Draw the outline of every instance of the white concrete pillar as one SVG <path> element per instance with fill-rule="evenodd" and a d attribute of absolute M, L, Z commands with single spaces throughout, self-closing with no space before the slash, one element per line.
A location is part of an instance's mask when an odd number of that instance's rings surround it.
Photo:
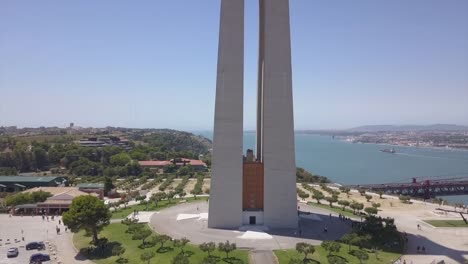
<path fill-rule="evenodd" d="M 261 31 L 260 46 L 261 54 L 263 58 L 262 105 L 263 109 L 262 116 L 262 160 L 264 164 L 264 225 L 274 228 L 297 228 L 298 221 L 297 214 L 296 181 L 295 174 L 296 170 L 294 142 L 294 133 L 291 56 L 289 9 L 289 0 L 260 0 Z"/>
<path fill-rule="evenodd" d="M 210 191 L 208 228 L 237 228 L 242 225 L 242 167 L 243 125 L 243 83 L 244 35 L 244 0 L 221 0 L 221 7 L 218 56 L 215 111 L 213 143 L 212 174 Z"/>

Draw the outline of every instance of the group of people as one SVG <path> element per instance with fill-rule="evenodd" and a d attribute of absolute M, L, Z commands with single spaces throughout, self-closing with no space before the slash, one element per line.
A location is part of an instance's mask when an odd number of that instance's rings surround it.
<path fill-rule="evenodd" d="M 419 253 L 423 252 L 421 253 L 426 253 L 426 250 L 424 246 L 420 247 L 421 246 L 417 246 L 417 252 Z"/>

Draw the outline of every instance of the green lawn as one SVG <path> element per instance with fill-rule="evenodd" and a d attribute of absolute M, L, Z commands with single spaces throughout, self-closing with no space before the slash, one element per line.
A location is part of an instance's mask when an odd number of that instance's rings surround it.
<path fill-rule="evenodd" d="M 307 205 L 316 207 L 328 210 L 336 213 L 341 214 L 347 217 L 354 218 L 359 218 L 359 216 L 353 214 L 353 211 L 347 208 L 346 207 L 344 211 L 342 210 L 342 206 L 336 206 L 330 207 L 329 204 L 318 204 L 314 202 L 308 202 Z"/>
<path fill-rule="evenodd" d="M 170 204 L 168 200 L 164 200 L 159 202 L 157 208 L 154 203 L 152 203 L 148 204 L 148 211 L 155 211 L 172 206 L 176 205 L 176 204 L 180 203 L 180 201 L 184 200 L 187 202 L 205 201 L 209 198 L 207 197 L 197 197 L 197 199 L 190 197 L 191 198 L 177 199 L 172 199 Z M 146 207 L 146 205 L 141 205 L 137 205 L 127 206 L 127 208 L 120 208 L 116 211 L 111 211 L 112 215 L 111 219 L 121 219 L 125 218 L 129 215 L 135 210 L 141 211 L 145 211 Z"/>
<path fill-rule="evenodd" d="M 159 243 L 158 245 L 143 249 L 139 248 L 141 244 L 141 240 L 131 240 L 131 234 L 126 233 L 127 226 L 119 223 L 114 224 L 110 224 L 101 231 L 99 235 L 100 238 L 105 237 L 108 239 L 110 245 L 122 245 L 126 250 L 122 257 L 128 259 L 128 263 L 133 263 L 137 264 L 145 262 L 140 260 L 140 255 L 146 251 L 152 251 L 156 253 L 156 256 L 152 259 L 150 263 L 167 264 L 171 263 L 172 258 L 180 252 L 180 249 L 174 248 L 172 242 L 169 242 L 164 245 L 168 252 L 160 253 L 156 252 L 160 247 Z M 86 254 L 86 249 L 89 245 L 91 238 L 81 231 L 73 236 L 74 245 L 86 256 L 95 263 L 100 264 L 115 264 L 118 258 L 119 257 L 108 254 L 101 257 Z M 225 259 L 225 253 L 216 251 L 211 254 L 220 258 L 218 263 L 248 263 L 248 252 L 243 250 L 237 250 L 229 254 L 230 259 Z M 207 254 L 199 250 L 198 246 L 188 244 L 184 250 L 186 254 L 190 255 L 189 259 L 190 263 L 201 263 L 202 260 Z M 149 229 L 147 225 L 144 226 Z"/>
<path fill-rule="evenodd" d="M 463 220 L 422 220 L 425 222 L 435 227 L 468 227 L 468 223 L 467 225 Z"/>
<path fill-rule="evenodd" d="M 375 253 L 372 253 L 368 250 L 366 250 L 369 255 L 369 259 L 363 263 L 373 264 L 376 263 L 392 263 L 400 257 L 400 254 L 396 253 L 392 253 L 384 252 L 379 251 L 378 256 L 377 254 L 378 260 L 376 257 Z M 288 264 L 291 258 L 296 258 L 303 259 L 304 255 L 299 253 L 293 249 L 286 250 L 275 250 L 274 252 L 277 257 L 280 264 Z M 328 264 L 327 255 L 328 254 L 325 249 L 320 246 L 315 246 L 316 251 L 312 255 L 308 255 L 309 261 L 306 263 L 312 264 L 319 263 L 324 264 Z M 348 245 L 344 244 L 341 244 L 342 246 L 338 254 L 333 254 L 341 257 L 346 259 L 350 264 L 360 264 L 359 260 L 355 257 L 348 254 Z M 358 248 L 352 245 L 351 249 L 356 249 Z"/>

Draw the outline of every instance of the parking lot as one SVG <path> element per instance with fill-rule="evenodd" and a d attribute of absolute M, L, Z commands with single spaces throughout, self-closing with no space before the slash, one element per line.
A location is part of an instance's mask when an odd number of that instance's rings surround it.
<path fill-rule="evenodd" d="M 22 264 L 29 263 L 30 256 L 35 253 L 50 254 L 51 260 L 43 263 L 92 263 L 85 260 L 81 260 L 77 257 L 71 241 L 71 232 L 65 233 L 63 223 L 59 224 L 59 217 L 52 220 L 49 216 L 49 221 L 46 219 L 42 220 L 42 216 L 11 216 L 0 213 L 0 264 Z M 26 251 L 25 246 L 28 242 L 41 241 L 45 243 L 46 249 L 41 251 L 35 250 L 30 250 Z M 19 255 L 15 258 L 7 258 L 7 249 L 16 246 L 19 250 Z M 57 234 L 56 227 L 60 228 L 60 234 Z"/>

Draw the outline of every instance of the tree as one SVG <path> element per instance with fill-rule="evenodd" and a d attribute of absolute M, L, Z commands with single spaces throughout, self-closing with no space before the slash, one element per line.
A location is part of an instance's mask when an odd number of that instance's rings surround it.
<path fill-rule="evenodd" d="M 371 207 L 367 207 L 363 210 L 370 215 L 373 215 L 378 213 L 378 212 L 377 208 Z"/>
<path fill-rule="evenodd" d="M 5 198 L 5 205 L 10 206 L 14 206 L 18 205 L 34 203 L 43 202 L 49 197 L 52 196 L 51 193 L 42 191 L 36 191 L 38 192 L 26 193 L 17 193 L 13 195 L 10 195 Z"/>
<path fill-rule="evenodd" d="M 359 211 L 363 209 L 364 207 L 365 206 L 361 203 L 356 202 L 352 202 L 350 206 L 350 208 L 354 209 L 353 210 L 353 213 L 356 214 L 356 211 Z"/>
<path fill-rule="evenodd" d="M 172 200 L 177 193 L 174 191 L 169 191 L 171 192 L 167 193 L 166 198 L 168 199 L 168 203 L 170 204 Z"/>
<path fill-rule="evenodd" d="M 346 194 L 349 199 L 349 196 L 350 188 L 346 187 L 343 187 L 343 186 L 339 188 L 343 193 L 347 193 Z"/>
<path fill-rule="evenodd" d="M 141 231 L 140 229 L 139 231 L 134 233 L 132 237 L 133 240 L 142 240 L 142 245 L 145 245 L 145 240 L 152 234 L 151 230 L 145 228 L 143 229 L 143 227 Z"/>
<path fill-rule="evenodd" d="M 131 159 L 129 155 L 126 153 L 118 153 L 120 154 L 116 154 L 110 157 L 110 164 L 114 166 L 124 166 L 129 163 L 130 163 Z"/>
<path fill-rule="evenodd" d="M 385 193 L 383 191 L 379 191 L 377 192 L 378 194 L 380 199 L 382 199 L 382 195 Z"/>
<path fill-rule="evenodd" d="M 47 168 L 49 165 L 49 158 L 47 152 L 43 148 L 39 147 L 35 147 L 34 146 L 33 151 L 34 164 L 37 169 L 42 170 L 47 169 Z"/>
<path fill-rule="evenodd" d="M 350 205 L 350 202 L 346 200 L 340 200 L 339 199 L 338 204 L 342 206 L 342 211 L 346 210 L 345 209 L 345 207 Z"/>
<path fill-rule="evenodd" d="M 305 192 L 301 191 L 303 192 L 298 192 L 298 196 L 303 200 L 304 200 L 309 197 L 309 194 Z"/>
<path fill-rule="evenodd" d="M 320 204 L 320 200 L 324 198 L 324 197 L 323 193 L 319 191 L 315 191 L 313 194 L 312 198 L 317 200 L 317 203 Z"/>
<path fill-rule="evenodd" d="M 362 264 L 362 262 L 368 259 L 369 259 L 369 255 L 364 251 L 360 250 L 352 250 L 348 253 L 351 255 L 355 256 L 360 262 Z"/>
<path fill-rule="evenodd" d="M 332 252 L 339 252 L 341 245 L 339 243 L 332 241 L 323 241 L 321 244 L 322 247 L 327 251 L 328 251 L 328 255 L 331 255 Z"/>
<path fill-rule="evenodd" d="M 63 223 L 73 232 L 77 232 L 83 229 L 92 234 L 92 240 L 94 243 L 98 241 L 98 232 L 102 230 L 102 228 L 110 223 L 111 214 L 108 208 L 104 204 L 101 200 L 94 196 L 88 195 L 82 195 L 84 196 L 79 196 L 73 199 L 68 211 L 63 213 L 62 216 Z"/>
<path fill-rule="evenodd" d="M 382 205 L 379 203 L 372 203 L 372 207 L 377 208 L 378 208 Z"/>
<path fill-rule="evenodd" d="M 181 253 L 177 255 L 172 259 L 171 264 L 189 264 L 189 260 L 188 257 Z"/>
<path fill-rule="evenodd" d="M 333 207 L 333 203 L 337 202 L 338 200 L 336 196 L 327 196 L 329 197 L 325 197 L 325 199 L 329 204 L 330 207 Z"/>
<path fill-rule="evenodd" d="M 402 203 L 408 204 L 412 203 L 410 201 L 411 198 L 408 196 L 401 195 L 400 194 L 399 199 Z"/>
<path fill-rule="evenodd" d="M 120 245 L 118 246 L 116 246 L 112 248 L 112 253 L 113 255 L 118 256 L 118 260 L 117 262 L 121 261 L 122 260 L 122 256 L 125 252 L 126 251 L 125 248 Z"/>
<path fill-rule="evenodd" d="M 365 197 L 368 203 L 372 198 L 372 195 L 370 195 L 366 194 Z"/>
<path fill-rule="evenodd" d="M 153 251 L 146 251 L 140 255 L 140 259 L 143 261 L 145 261 L 149 264 L 152 258 L 154 258 L 155 254 Z"/>
<path fill-rule="evenodd" d="M 351 242 L 355 241 L 355 239 L 359 236 L 355 233 L 348 233 L 346 234 L 341 237 L 341 241 L 342 241 L 346 244 L 348 245 L 348 253 L 351 249 L 351 244 L 354 244 Z"/>
<path fill-rule="evenodd" d="M 120 201 L 113 202 L 108 204 L 108 206 L 114 208 L 114 212 L 117 211 L 119 207 L 122 203 L 122 201 L 118 200 Z"/>
<path fill-rule="evenodd" d="M 105 177 L 104 180 L 104 195 L 107 196 L 108 196 L 109 192 L 114 188 L 116 187 L 114 185 L 111 178 L 109 177 Z"/>
<path fill-rule="evenodd" d="M 159 201 L 160 201 L 166 198 L 166 194 L 163 192 L 156 192 L 158 193 L 154 193 L 151 197 L 150 200 L 154 202 L 156 207 L 157 207 Z"/>
<path fill-rule="evenodd" d="M 181 249 L 181 254 L 184 254 L 184 248 L 187 243 L 191 241 L 189 240 L 185 237 L 184 237 L 180 239 L 176 239 L 172 242 L 174 243 L 174 247 L 177 247 Z"/>
<path fill-rule="evenodd" d="M 313 254 L 315 251 L 315 247 L 312 245 L 308 243 L 302 242 L 300 242 L 296 244 L 296 251 L 298 251 L 300 253 L 304 254 L 304 258 L 303 261 L 305 262 L 307 259 L 308 254 Z"/>
<path fill-rule="evenodd" d="M 203 243 L 199 245 L 200 250 L 202 250 L 204 252 L 208 253 L 208 256 L 211 256 L 211 252 L 213 252 L 216 248 L 216 244 L 213 242 L 209 242 L 207 243 Z"/>
<path fill-rule="evenodd" d="M 160 243 L 160 248 L 162 248 L 164 247 L 164 243 L 166 243 L 166 242 L 171 240 L 171 237 L 166 235 L 154 235 L 152 238 L 152 242 L 155 244 Z"/>
<path fill-rule="evenodd" d="M 237 248 L 235 243 L 230 243 L 228 239 L 225 243 L 219 243 L 218 246 L 218 250 L 221 252 L 225 252 L 226 254 L 226 258 L 229 258 L 229 253 L 233 251 Z"/>

